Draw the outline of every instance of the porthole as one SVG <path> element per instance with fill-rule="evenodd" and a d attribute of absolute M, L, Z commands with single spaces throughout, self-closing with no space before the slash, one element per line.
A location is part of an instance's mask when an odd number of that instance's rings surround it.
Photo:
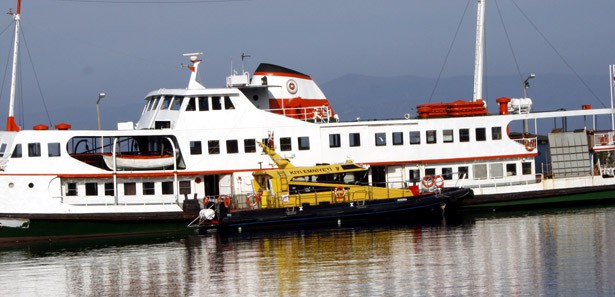
<path fill-rule="evenodd" d="M 33 188 L 34 186 L 34 184 L 33 183 L 29 183 L 28 186 L 29 188 Z"/>

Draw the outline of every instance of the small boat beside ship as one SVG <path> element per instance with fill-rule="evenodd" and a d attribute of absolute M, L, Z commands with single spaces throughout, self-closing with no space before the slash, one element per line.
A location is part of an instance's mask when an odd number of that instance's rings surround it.
<path fill-rule="evenodd" d="M 204 208 L 188 227 L 204 230 L 213 229 L 236 231 L 276 228 L 304 228 L 311 225 L 330 226 L 356 222 L 375 224 L 388 220 L 416 221 L 428 217 L 441 218 L 448 210 L 455 211 L 463 200 L 472 198 L 472 189 L 444 187 L 444 181 L 440 176 L 424 178 L 421 183 L 426 186 L 421 193 L 417 184 L 406 188 L 390 188 L 383 185 L 373 186 L 368 184 L 368 174 L 369 166 L 354 163 L 350 161 L 339 164 L 325 164 L 303 167 L 296 167 L 287 159 L 276 153 L 273 147 L 259 142 L 264 151 L 277 165 L 278 169 L 259 170 L 253 173 L 253 181 L 254 193 L 247 196 L 245 203 L 233 204 L 230 199 L 220 199 L 216 201 L 206 197 L 203 201 Z"/>

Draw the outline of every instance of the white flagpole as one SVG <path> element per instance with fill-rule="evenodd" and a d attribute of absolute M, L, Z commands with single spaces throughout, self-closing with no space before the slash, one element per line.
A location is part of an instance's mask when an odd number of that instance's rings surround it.
<path fill-rule="evenodd" d="M 615 65 L 611 65 L 609 66 L 610 74 L 610 89 L 611 109 L 611 125 L 612 131 L 615 131 L 615 111 L 613 108 L 613 104 L 614 98 L 613 100 L 614 95 L 615 81 Z"/>

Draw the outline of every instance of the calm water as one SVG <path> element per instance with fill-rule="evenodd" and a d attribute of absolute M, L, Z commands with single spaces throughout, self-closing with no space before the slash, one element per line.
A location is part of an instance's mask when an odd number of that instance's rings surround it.
<path fill-rule="evenodd" d="M 615 207 L 532 212 L 468 214 L 460 221 L 444 221 L 428 225 L 422 225 L 340 228 L 274 233 L 255 233 L 224 236 L 216 234 L 150 238 L 79 241 L 0 248 L 0 296 L 413 296 L 615 296 Z"/>

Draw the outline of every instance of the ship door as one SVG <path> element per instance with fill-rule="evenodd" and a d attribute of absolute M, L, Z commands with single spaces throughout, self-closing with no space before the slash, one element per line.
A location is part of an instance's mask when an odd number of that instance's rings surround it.
<path fill-rule="evenodd" d="M 372 166 L 371 168 L 372 182 L 373 186 L 380 187 L 386 187 L 386 167 L 384 166 Z"/>
<path fill-rule="evenodd" d="M 217 175 L 205 175 L 204 178 L 205 195 L 212 197 L 215 197 L 219 195 L 219 186 L 218 188 L 219 182 L 219 176 Z"/>

